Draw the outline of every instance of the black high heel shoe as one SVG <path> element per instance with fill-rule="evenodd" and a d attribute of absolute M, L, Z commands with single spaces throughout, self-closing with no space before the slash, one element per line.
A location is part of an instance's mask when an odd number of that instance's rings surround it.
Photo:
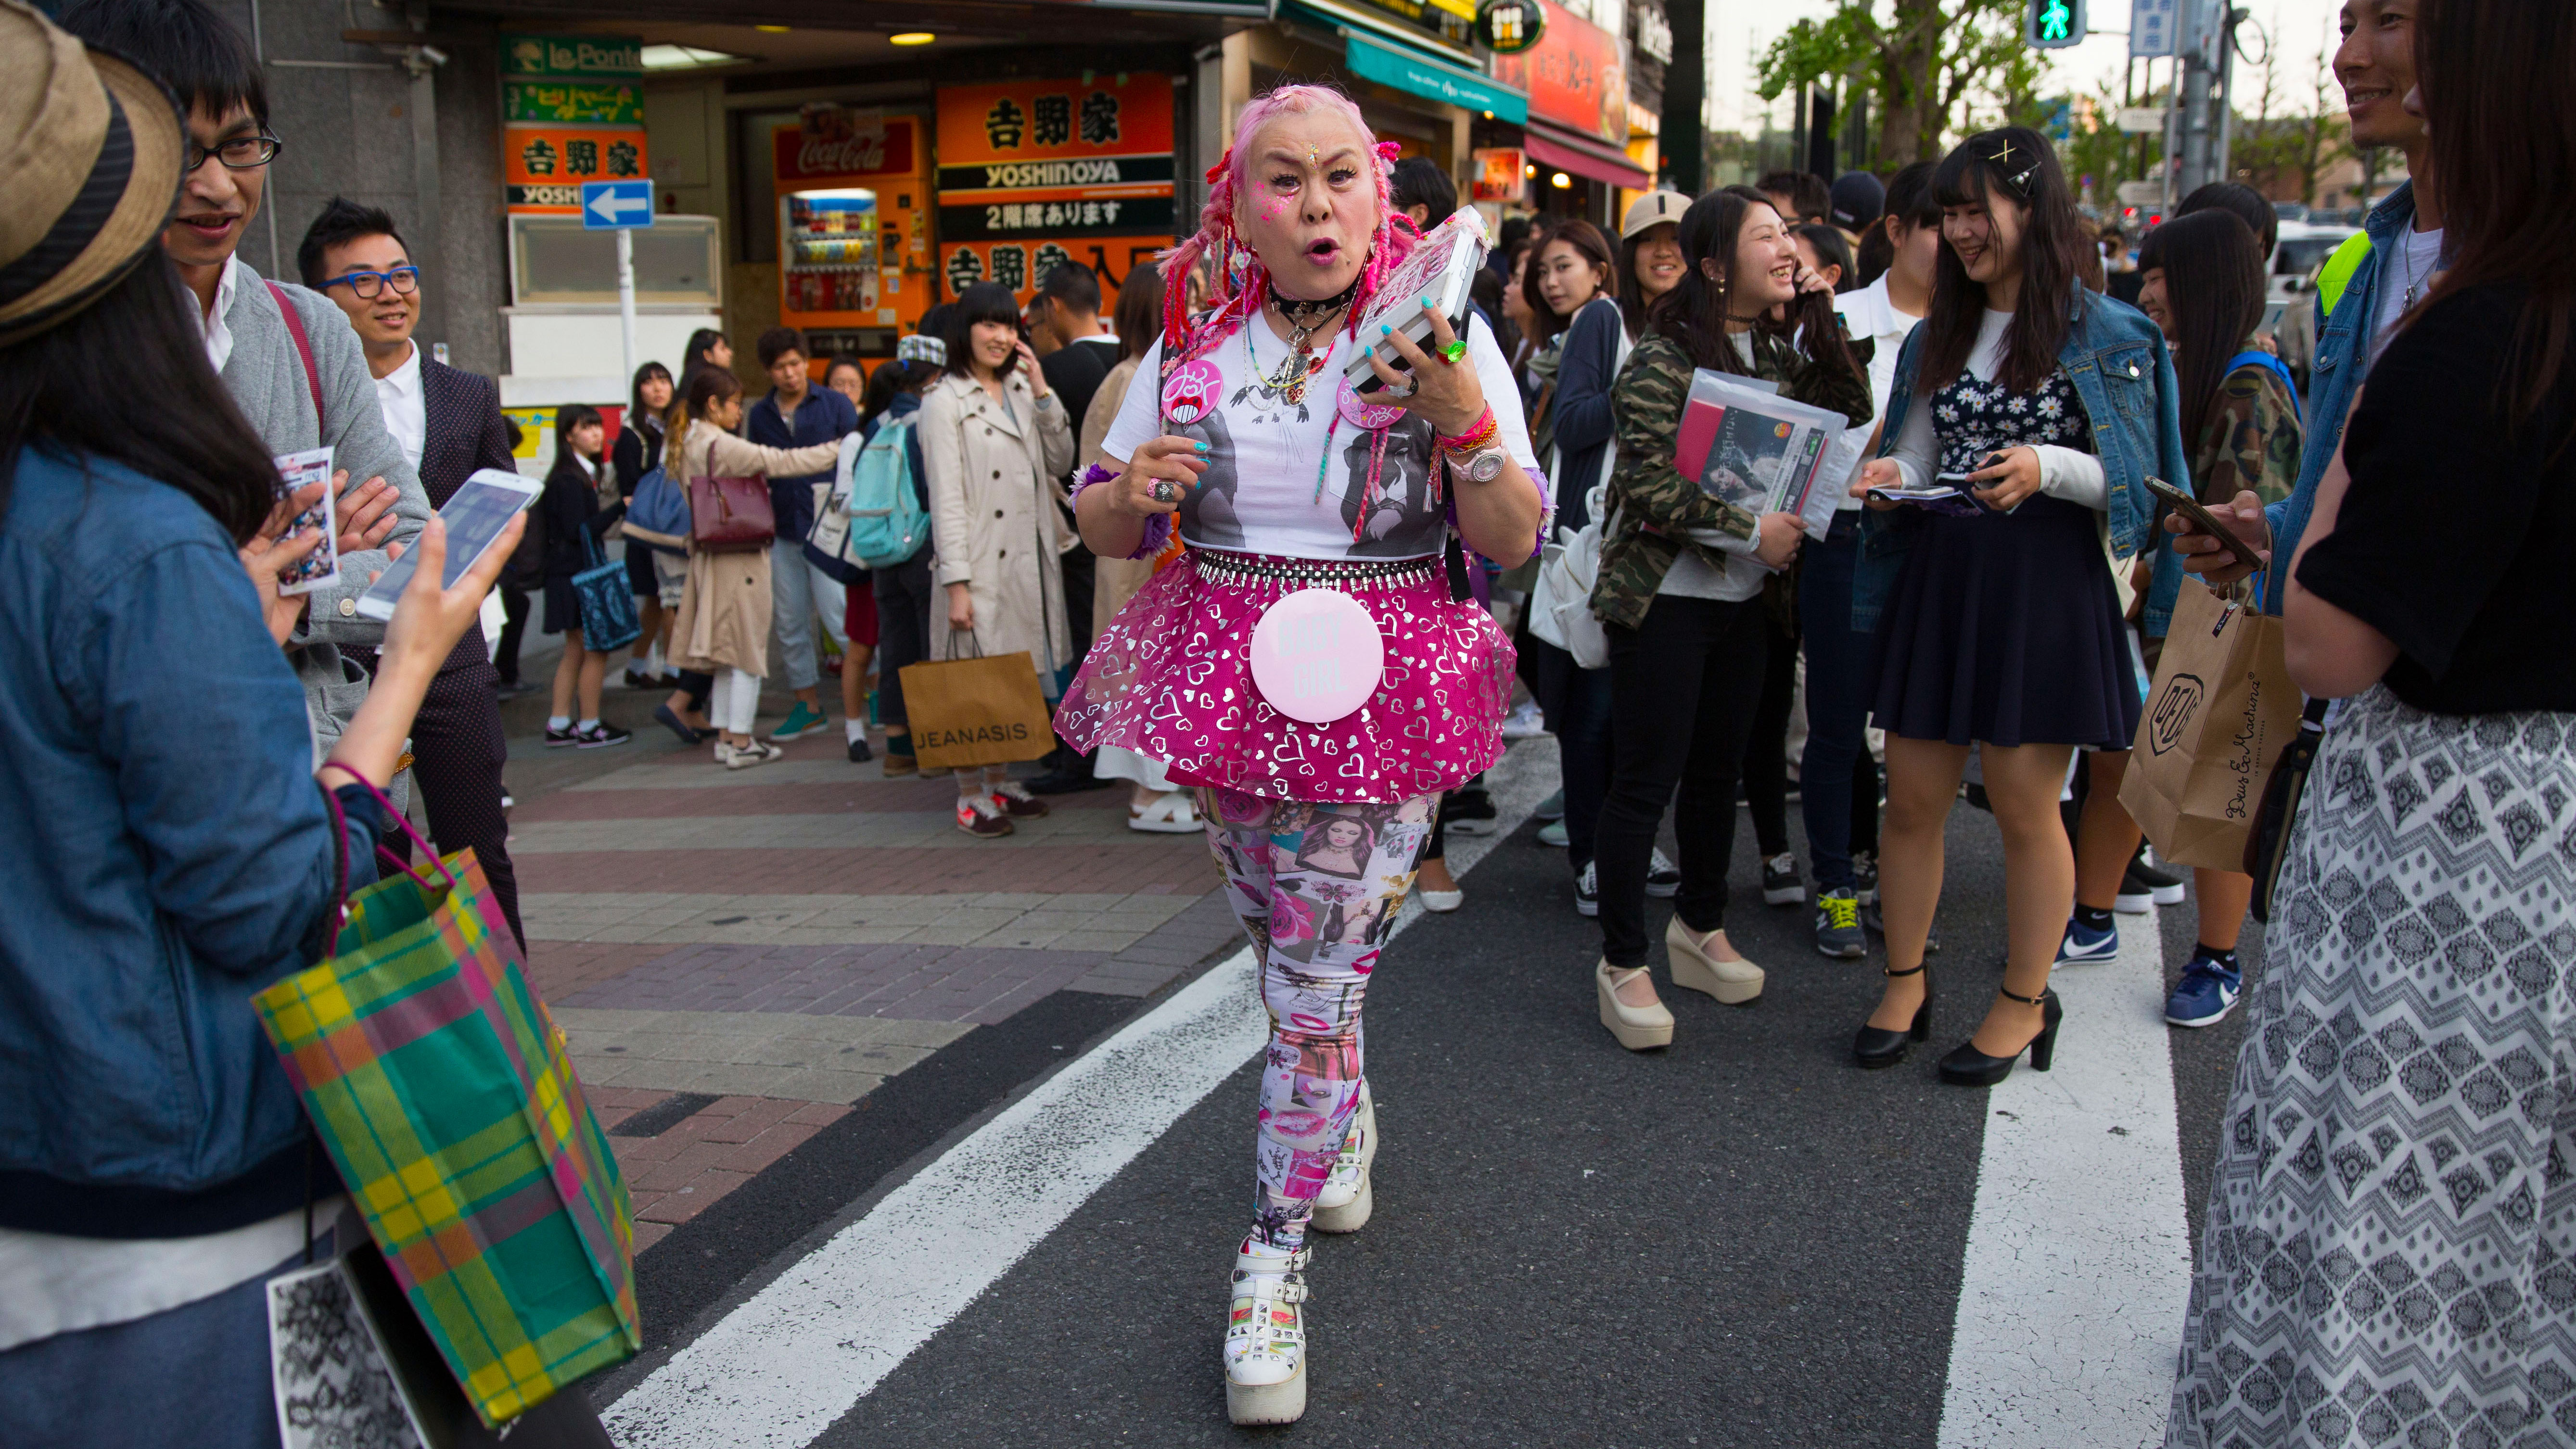
<path fill-rule="evenodd" d="M 1927 976 L 1924 997 L 1909 1027 L 1903 1030 L 1877 1028 L 1866 1024 L 1857 1032 L 1853 1047 L 1854 1060 L 1864 1069 L 1880 1069 L 1895 1066 L 1907 1056 L 1910 1043 L 1928 1040 L 1930 1033 L 1932 994 Z M 1894 978 L 1922 974 L 1927 968 L 1920 964 L 1907 970 L 1884 970 L 1884 976 Z"/>
<path fill-rule="evenodd" d="M 1972 1038 L 1942 1059 L 1939 1070 L 1942 1081 L 1962 1086 L 1991 1086 L 2006 1080 L 2020 1056 L 2020 1051 L 2001 1057 L 1989 1056 L 1975 1049 Z M 2039 997 L 2025 997 L 1999 987 L 1999 994 L 2011 1000 L 2042 1007 L 2043 1027 L 2027 1045 L 2033 1071 L 2049 1071 L 2053 1061 L 2053 1048 L 2064 1012 L 2053 989 L 2045 989 Z"/>

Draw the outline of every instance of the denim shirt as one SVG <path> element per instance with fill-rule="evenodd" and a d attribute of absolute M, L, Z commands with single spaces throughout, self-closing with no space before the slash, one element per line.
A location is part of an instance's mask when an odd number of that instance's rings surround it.
<path fill-rule="evenodd" d="M 2275 563 L 2285 565 L 2293 556 L 2312 512 L 2319 482 L 2338 451 L 2345 418 L 2367 373 L 2377 305 L 2380 262 L 2413 226 L 2415 211 L 2411 180 L 2401 185 L 2367 215 L 2364 226 L 2372 244 L 2346 283 L 2334 312 L 2321 320 L 2303 416 L 2305 428 L 2298 481 L 2290 498 L 2265 508 Z M 2286 567 L 2269 569 L 2262 585 L 2265 612 L 2280 615 L 2286 599 Z"/>
<path fill-rule="evenodd" d="M 349 837 L 336 849 L 330 808 L 314 777 L 305 694 L 266 625 L 231 539 L 190 497 L 107 460 L 76 458 L 35 445 L 17 458 L 0 527 L 0 759 L 0 837 L 10 841 L 8 900 L 0 910 L 0 1205 L 0 1225 L 94 1237 L 189 1236 L 290 1209 L 302 1194 L 305 1118 L 248 998 L 317 957 L 347 839 L 351 889 L 372 882 L 372 808 L 349 811 Z"/>
<path fill-rule="evenodd" d="M 2188 456 L 2181 437 L 2176 373 L 2159 329 L 2135 308 L 2076 286 L 2070 299 L 2073 321 L 2059 352 L 2059 363 L 2084 408 L 2107 482 L 2109 531 L 2114 554 L 2127 560 L 2147 546 L 2167 546 L 2151 534 L 2158 505 L 2142 481 L 2151 474 L 2188 490 Z M 1854 576 L 1852 629 L 1872 633 L 1919 527 L 1920 517 L 1905 509 L 1865 512 Z M 1914 401 L 1927 329 L 1918 323 L 1901 350 L 1884 426 L 1881 457 L 1893 450 Z M 2149 630 L 2161 633 L 2178 588 L 2178 580 L 2151 591 L 2146 610 Z"/>

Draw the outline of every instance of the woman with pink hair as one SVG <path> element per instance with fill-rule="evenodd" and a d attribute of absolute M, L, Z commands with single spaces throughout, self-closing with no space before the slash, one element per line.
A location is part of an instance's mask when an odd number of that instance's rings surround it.
<path fill-rule="evenodd" d="M 1440 795 L 1494 762 L 1514 670 L 1511 645 L 1444 566 L 1453 534 L 1466 550 L 1508 565 L 1529 558 L 1543 534 L 1547 503 L 1507 364 L 1480 319 L 1459 336 L 1436 310 L 1421 344 L 1405 336 L 1424 268 L 1405 265 L 1423 239 L 1387 196 L 1395 146 L 1377 144 L 1350 99 L 1328 88 L 1287 85 L 1246 106 L 1195 233 L 1165 257 L 1165 326 L 1074 496 L 1083 539 L 1104 558 L 1153 556 L 1177 530 L 1187 553 L 1157 574 L 1098 639 L 1057 716 L 1057 730 L 1080 750 L 1113 743 L 1164 764 L 1173 781 L 1202 789 L 1210 844 L 1255 950 L 1272 1027 L 1257 1116 L 1254 1224 L 1236 1252 L 1223 1361 L 1230 1418 L 1239 1425 L 1293 1422 L 1305 1408 L 1306 1231 L 1349 1232 L 1371 1215 L 1375 1120 L 1361 1069 L 1361 1005 L 1388 924 L 1405 898 Z M 1208 307 L 1190 315 L 1182 282 L 1203 258 L 1213 263 Z M 1469 211 L 1430 233 L 1435 247 L 1482 228 Z M 1365 352 L 1379 387 L 1356 393 L 1343 370 Z"/>

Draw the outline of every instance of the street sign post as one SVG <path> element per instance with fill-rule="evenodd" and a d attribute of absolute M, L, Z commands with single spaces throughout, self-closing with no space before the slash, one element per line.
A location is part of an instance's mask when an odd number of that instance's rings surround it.
<path fill-rule="evenodd" d="M 635 294 L 632 231 L 639 227 L 649 228 L 653 221 L 652 185 L 648 179 L 636 178 L 584 183 L 581 187 L 581 212 L 585 230 L 615 230 L 616 236 L 618 282 L 624 376 L 631 378 L 637 366 Z"/>
<path fill-rule="evenodd" d="M 2026 26 L 2026 41 L 2035 48 L 2051 49 L 2072 47 L 2084 41 L 2088 32 L 2085 11 L 2086 0 L 2030 0 Z"/>
<path fill-rule="evenodd" d="M 2132 59 L 2170 58 L 2175 52 L 2181 0 L 2133 0 L 2132 6 L 2129 54 Z"/>

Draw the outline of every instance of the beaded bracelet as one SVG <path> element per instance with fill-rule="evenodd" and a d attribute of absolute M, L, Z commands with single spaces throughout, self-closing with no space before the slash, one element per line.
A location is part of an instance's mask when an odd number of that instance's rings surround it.
<path fill-rule="evenodd" d="M 1156 513 L 1144 521 L 1144 527 L 1137 550 L 1126 556 L 1131 559 L 1146 559 L 1155 556 L 1166 544 L 1172 532 L 1172 514 Z M 1069 501 L 1078 508 L 1080 496 L 1085 489 L 1115 480 L 1121 474 L 1095 462 L 1078 478 L 1070 492 Z"/>

